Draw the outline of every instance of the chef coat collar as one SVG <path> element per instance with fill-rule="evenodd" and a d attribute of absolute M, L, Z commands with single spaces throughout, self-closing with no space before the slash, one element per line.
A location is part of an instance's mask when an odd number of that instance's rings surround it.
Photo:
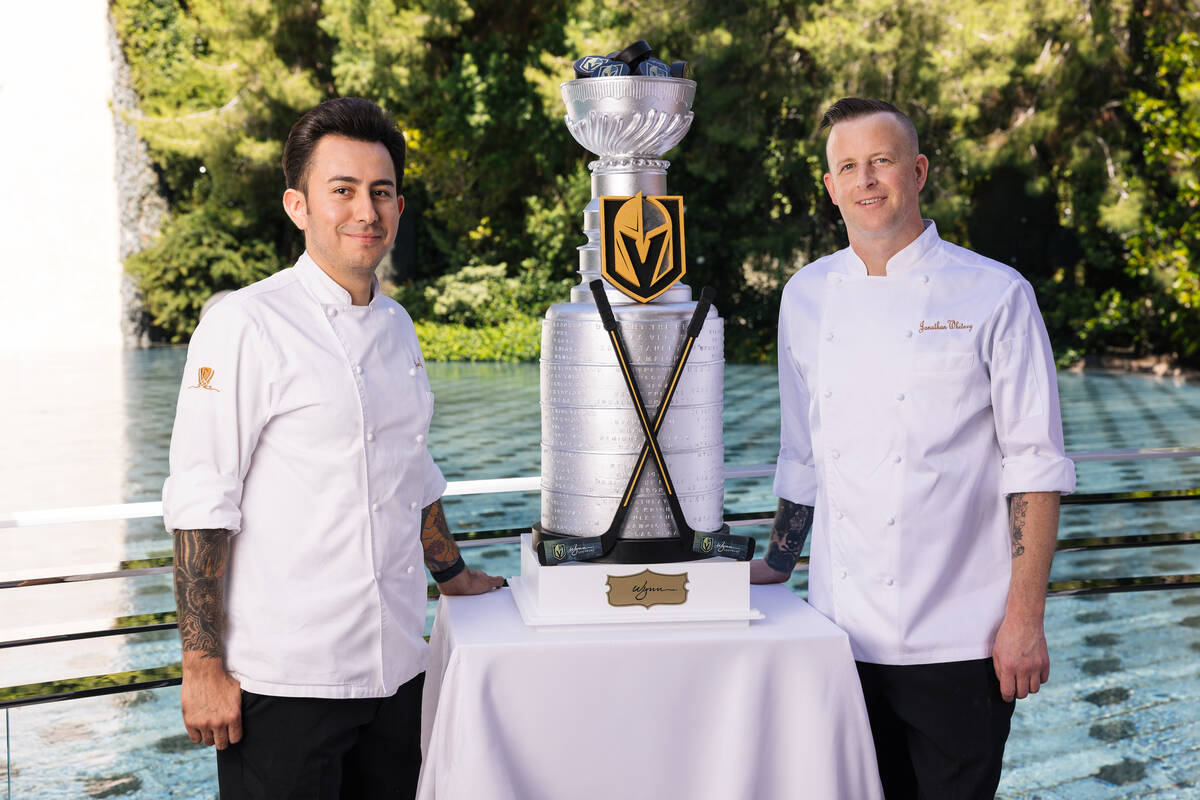
<path fill-rule="evenodd" d="M 343 308 L 353 305 L 350 293 L 328 275 L 305 251 L 299 258 L 294 267 L 299 274 L 302 283 L 320 304 L 333 304 Z M 378 277 L 373 275 L 371 299 L 368 305 L 373 305 L 381 295 Z"/>
<path fill-rule="evenodd" d="M 920 266 L 927 269 L 931 264 L 926 260 L 935 250 L 941 242 L 935 223 L 932 219 L 923 219 L 924 231 L 919 236 L 890 258 L 885 267 L 887 276 L 896 276 L 908 273 Z M 850 258 L 847 265 L 851 274 L 866 276 L 867 272 L 866 265 L 852 248 L 846 248 Z"/>

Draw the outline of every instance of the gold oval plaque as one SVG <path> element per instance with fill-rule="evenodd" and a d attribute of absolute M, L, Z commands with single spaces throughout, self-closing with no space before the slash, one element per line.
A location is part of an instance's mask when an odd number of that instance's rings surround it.
<path fill-rule="evenodd" d="M 616 607 L 639 605 L 648 608 L 654 605 L 680 605 L 686 602 L 688 594 L 686 586 L 688 581 L 688 573 L 674 574 L 660 574 L 647 569 L 637 574 L 622 576 L 608 576 L 606 583 L 609 588 L 607 595 L 609 604 Z"/>

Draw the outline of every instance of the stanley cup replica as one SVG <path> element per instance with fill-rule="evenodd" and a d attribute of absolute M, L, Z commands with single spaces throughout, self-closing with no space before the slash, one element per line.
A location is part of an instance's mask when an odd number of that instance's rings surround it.
<path fill-rule="evenodd" d="M 690 128 L 696 84 L 684 78 L 620 75 L 575 79 L 562 84 L 568 130 L 577 141 L 599 159 L 590 163 L 592 196 L 583 213 L 587 243 L 579 248 L 581 283 L 572 289 L 570 301 L 551 306 L 544 321 L 541 358 L 542 468 L 541 520 L 534 537 L 570 546 L 614 529 L 614 515 L 621 509 L 615 547 L 561 560 L 600 560 L 625 563 L 659 563 L 718 554 L 681 547 L 681 531 L 669 503 L 660 468 L 644 451 L 651 445 L 645 424 L 655 419 L 665 396 L 669 403 L 655 437 L 686 521 L 693 531 L 722 530 L 723 486 L 723 322 L 715 308 L 699 312 L 691 289 L 679 281 L 686 271 L 682 197 L 667 195 L 665 153 L 680 142 Z M 628 365 L 615 349 L 599 308 L 610 309 L 628 357 Z M 627 370 L 640 388 L 642 413 L 633 400 Z M 690 330 L 694 331 L 687 353 L 679 355 Z"/>

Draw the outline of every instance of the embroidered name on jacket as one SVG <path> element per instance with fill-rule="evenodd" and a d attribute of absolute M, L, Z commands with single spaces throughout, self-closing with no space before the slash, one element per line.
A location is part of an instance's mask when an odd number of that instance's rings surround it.
<path fill-rule="evenodd" d="M 931 323 L 921 321 L 919 328 L 920 333 L 932 331 L 953 330 L 964 330 L 970 332 L 973 330 L 973 324 L 969 323 L 965 323 L 952 319 L 944 321 L 936 320 Z"/>

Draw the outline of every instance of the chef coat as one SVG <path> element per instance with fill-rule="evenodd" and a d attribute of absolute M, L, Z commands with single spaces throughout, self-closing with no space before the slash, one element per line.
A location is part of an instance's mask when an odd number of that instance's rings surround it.
<path fill-rule="evenodd" d="M 809 571 L 809 602 L 848 633 L 856 660 L 887 664 L 933 663 L 989 657 L 1006 608 L 1012 560 L 1006 496 L 1016 492 L 1071 492 L 1075 485 L 1074 464 L 1065 456 L 1055 370 L 1049 341 L 1030 284 L 1011 268 L 939 239 L 935 225 L 927 220 L 925 232 L 886 263 L 887 277 L 868 277 L 865 265 L 850 247 L 807 265 L 789 280 L 783 293 L 779 326 L 779 377 L 782 417 L 780 450 L 774 487 L 778 497 L 815 508 Z"/>
<path fill-rule="evenodd" d="M 420 531 L 422 509 L 438 499 L 447 484 L 425 447 L 434 403 L 412 321 L 402 307 L 375 288 L 370 304 L 360 306 L 305 253 L 294 266 L 228 296 L 209 311 L 191 338 L 170 450 L 170 475 L 163 488 L 164 520 L 168 530 L 225 529 L 233 532 L 226 586 L 225 666 L 247 691 L 268 695 L 337 698 L 385 697 L 426 668 L 427 646 L 423 638 L 427 596 Z"/>

